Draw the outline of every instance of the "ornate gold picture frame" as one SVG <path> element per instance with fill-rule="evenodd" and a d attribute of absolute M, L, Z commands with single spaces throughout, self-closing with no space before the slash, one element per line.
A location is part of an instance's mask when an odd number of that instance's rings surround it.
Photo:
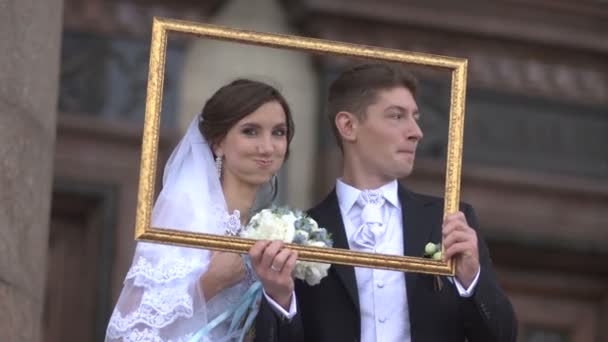
<path fill-rule="evenodd" d="M 168 34 L 172 32 L 225 41 L 321 54 L 328 54 L 337 56 L 365 58 L 373 60 L 427 66 L 451 70 L 451 91 L 445 187 L 445 215 L 459 210 L 460 184 L 467 67 L 467 59 L 426 54 L 294 36 L 256 32 L 212 25 L 160 18 L 154 18 L 152 32 L 149 70 L 137 208 L 135 234 L 136 240 L 242 253 L 246 253 L 255 241 L 242 238 L 178 231 L 179 227 L 150 227 L 154 199 L 158 152 L 161 109 Z M 442 275 L 454 275 L 454 263 L 450 260 L 444 262 L 415 257 L 367 253 L 335 248 L 320 248 L 288 245 L 298 251 L 300 259 L 311 261 Z"/>

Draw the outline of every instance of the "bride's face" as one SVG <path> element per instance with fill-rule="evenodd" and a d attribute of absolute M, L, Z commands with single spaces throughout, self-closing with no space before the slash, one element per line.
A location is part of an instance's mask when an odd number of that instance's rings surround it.
<path fill-rule="evenodd" d="M 233 177 L 242 182 L 254 185 L 260 185 L 266 183 L 281 167 L 285 159 L 288 144 L 287 137 L 288 131 L 285 112 L 279 102 L 273 101 L 261 106 L 255 111 L 242 119 L 233 126 L 219 145 L 216 152 L 224 156 L 223 167 L 223 178 Z"/>

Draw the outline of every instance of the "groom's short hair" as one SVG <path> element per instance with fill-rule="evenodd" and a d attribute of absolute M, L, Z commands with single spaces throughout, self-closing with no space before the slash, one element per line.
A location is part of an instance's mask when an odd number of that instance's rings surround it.
<path fill-rule="evenodd" d="M 415 96 L 417 87 L 417 81 L 414 75 L 398 65 L 386 63 L 372 63 L 358 65 L 341 73 L 330 85 L 328 94 L 327 109 L 327 114 L 338 144 L 342 150 L 342 142 L 340 134 L 336 127 L 335 120 L 337 113 L 343 111 L 352 113 L 362 120 L 364 120 L 368 107 L 376 102 L 379 91 L 392 89 L 398 87 L 403 87 L 407 89 Z"/>

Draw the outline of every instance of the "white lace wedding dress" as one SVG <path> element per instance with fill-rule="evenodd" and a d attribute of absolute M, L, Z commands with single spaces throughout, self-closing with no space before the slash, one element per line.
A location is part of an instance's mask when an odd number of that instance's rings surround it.
<path fill-rule="evenodd" d="M 144 341 L 159 342 L 188 342 L 193 335 L 214 318 L 237 303 L 238 300 L 254 281 L 251 273 L 240 283 L 223 291 L 208 301 L 200 286 L 201 275 L 206 271 L 210 258 L 210 252 L 205 250 L 140 242 L 137 247 L 132 266 L 127 274 L 122 292 L 109 322 L 105 341 L 136 342 Z M 229 321 L 221 324 L 212 330 L 203 340 L 212 342 L 231 341 L 238 335 L 227 336 Z M 224 224 L 228 233 L 241 228 L 237 211 L 232 216 L 225 215 Z"/>
<path fill-rule="evenodd" d="M 106 341 L 135 342 L 186 342 L 210 321 L 235 304 L 255 279 L 250 271 L 242 282 L 219 293 L 211 299 L 206 298 L 200 286 L 201 275 L 206 271 L 211 257 L 211 252 L 207 250 L 140 242 L 137 246 L 132 265 L 125 279 L 123 288 L 110 320 L 106 334 Z M 195 116 L 186 133 L 169 158 L 163 174 L 163 186 L 154 207 L 151 219 L 152 226 L 213 234 L 236 234 L 241 227 L 239 213 L 228 215 L 226 204 L 213 155 L 207 142 L 198 129 L 202 116 Z M 229 323 L 224 323 L 214 328 L 203 340 L 215 342 L 231 341 L 234 336 L 226 336 Z"/>

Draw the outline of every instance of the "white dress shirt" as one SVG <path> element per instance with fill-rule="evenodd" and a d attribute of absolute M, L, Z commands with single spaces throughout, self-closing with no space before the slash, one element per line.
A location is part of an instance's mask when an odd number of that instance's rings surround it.
<path fill-rule="evenodd" d="M 402 272 L 356 267 L 355 272 L 358 290 L 361 319 L 361 342 L 375 342 L 410 341 L 410 323 L 405 280 L 405 274 Z M 355 231 L 362 224 L 361 219 L 362 206 L 357 202 L 361 191 L 337 179 L 336 191 L 349 245 L 352 250 L 397 255 L 403 255 L 404 238 L 403 233 L 402 208 L 398 196 L 398 182 L 395 180 L 377 189 L 383 193 L 385 201 L 382 207 L 382 215 L 386 231 L 373 250 L 364 249 L 352 240 Z M 457 280 L 453 280 L 461 296 L 468 297 L 472 295 L 479 276 L 479 272 L 469 288 L 465 290 Z"/>
<path fill-rule="evenodd" d="M 264 289 L 263 294 L 264 296 L 274 310 L 285 318 L 285 319 L 290 320 L 296 315 L 297 311 L 297 302 L 296 298 L 295 291 L 293 292 L 289 310 L 289 312 L 285 310 L 282 306 L 277 303 L 268 295 L 267 294 L 265 290 Z"/>

